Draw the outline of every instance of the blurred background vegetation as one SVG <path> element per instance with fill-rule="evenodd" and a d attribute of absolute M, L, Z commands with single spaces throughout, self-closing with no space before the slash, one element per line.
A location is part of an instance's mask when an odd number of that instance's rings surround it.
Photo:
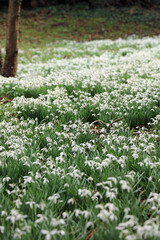
<path fill-rule="evenodd" d="M 160 5 L 160 0 L 93 0 L 95 1 L 91 0 L 23 0 L 22 7 L 28 7 L 32 8 L 40 6 L 53 5 L 57 5 L 66 4 L 71 5 L 73 6 L 79 4 L 86 4 L 90 7 L 92 8 L 99 7 L 118 6 L 132 6 L 136 4 L 137 4 L 144 7 L 151 7 L 155 5 Z M 5 6 L 9 3 L 5 0 L 1 0 L 1 7 Z"/>
<path fill-rule="evenodd" d="M 103 39 L 109 39 L 126 38 L 131 35 L 136 35 L 140 37 L 160 35 L 160 0 L 84 0 L 22 0 L 22 8 L 20 22 L 20 48 L 28 50 L 31 47 L 45 47 L 47 43 L 51 44 L 63 40 L 87 41 Z M 1 0 L 0 19 L 0 42 L 3 49 L 5 47 L 6 35 L 8 0 Z"/>

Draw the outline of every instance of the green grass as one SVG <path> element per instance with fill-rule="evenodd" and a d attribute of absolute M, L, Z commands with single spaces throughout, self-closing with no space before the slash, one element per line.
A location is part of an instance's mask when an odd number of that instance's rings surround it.
<path fill-rule="evenodd" d="M 152 36 L 160 34 L 160 24 L 159 26 L 160 18 L 159 10 L 155 8 L 147 9 L 136 6 L 131 8 L 111 8 L 91 10 L 84 5 L 79 5 L 79 8 L 70 8 L 66 6 L 57 7 L 39 8 L 32 11 L 22 9 L 20 25 L 20 48 L 29 50 L 30 46 L 35 47 L 44 47 L 48 43 L 53 43 L 58 40 L 74 40 L 79 41 L 101 39 L 116 39 L 120 37 L 124 38 L 130 35 L 135 34 L 141 37 L 148 36 L 148 35 Z M 7 19 L 7 9 L 0 12 L 1 20 L 0 34 L 2 47 L 5 43 L 5 31 Z M 28 58 L 29 58 L 31 53 L 27 50 Z"/>

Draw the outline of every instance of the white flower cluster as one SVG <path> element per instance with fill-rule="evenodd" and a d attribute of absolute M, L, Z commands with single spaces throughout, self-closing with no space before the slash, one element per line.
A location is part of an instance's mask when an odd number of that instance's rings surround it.
<path fill-rule="evenodd" d="M 160 36 L 157 37 L 119 39 L 115 41 L 107 40 L 79 43 L 66 41 L 59 43 L 58 48 L 50 45 L 43 50 L 39 49 L 32 49 L 31 63 L 24 55 L 20 57 L 18 74 L 17 78 L 5 78 L 0 75 L 0 92 L 3 97 L 10 93 L 11 102 L 0 104 L 0 239 L 76 239 L 89 239 L 88 234 L 95 234 L 95 239 L 123 239 L 128 240 L 153 239 L 160 240 L 160 192 L 160 133 L 159 129 L 160 113 Z M 70 54 L 68 60 L 64 57 L 66 53 Z M 47 54 L 48 59 L 44 60 Z"/>

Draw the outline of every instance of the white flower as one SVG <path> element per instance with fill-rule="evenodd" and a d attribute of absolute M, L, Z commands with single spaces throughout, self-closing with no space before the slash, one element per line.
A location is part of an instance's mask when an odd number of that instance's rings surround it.
<path fill-rule="evenodd" d="M 69 204 L 74 204 L 75 202 L 76 201 L 72 198 L 71 198 L 66 202 Z"/>
<path fill-rule="evenodd" d="M 96 198 L 97 201 L 98 199 L 102 199 L 102 195 L 98 192 L 96 192 L 92 197 L 93 202 Z"/>
<path fill-rule="evenodd" d="M 2 179 L 2 182 L 8 182 L 12 179 L 10 177 L 6 177 Z"/>
<path fill-rule="evenodd" d="M 82 211 L 78 209 L 76 209 L 75 212 L 75 216 L 78 217 L 79 217 L 80 214 L 82 214 Z"/>
<path fill-rule="evenodd" d="M 86 228 L 86 229 L 93 228 L 94 227 L 94 223 L 90 221 L 88 223 L 87 221 Z"/>
<path fill-rule="evenodd" d="M 5 227 L 4 226 L 0 226 L 0 232 L 3 234 L 5 230 Z"/>
<path fill-rule="evenodd" d="M 1 216 L 6 216 L 7 214 L 7 212 L 3 210 L 1 213 Z"/>
<path fill-rule="evenodd" d="M 129 213 L 130 209 L 129 207 L 128 207 L 124 209 L 124 213 L 127 214 Z"/>
<path fill-rule="evenodd" d="M 49 182 L 49 180 L 48 179 L 44 177 L 43 180 L 43 184 L 45 184 Z"/>
<path fill-rule="evenodd" d="M 36 204 L 37 208 L 39 208 L 43 211 L 45 209 L 46 205 L 44 202 L 40 202 L 39 204 Z"/>
<path fill-rule="evenodd" d="M 103 221 L 104 221 L 113 220 L 111 221 L 117 220 L 117 216 L 115 215 L 111 212 L 105 209 L 104 209 L 102 210 L 101 210 L 99 214 L 97 216 Z"/>
<path fill-rule="evenodd" d="M 67 183 L 63 186 L 66 188 L 70 187 L 69 186 L 69 184 Z"/>
<path fill-rule="evenodd" d="M 45 235 L 45 239 L 48 240 L 49 240 L 53 237 L 52 236 L 56 235 L 65 236 L 65 232 L 63 230 L 59 230 L 55 229 L 51 231 L 46 230 L 42 229 L 41 232 L 41 233 Z"/>
<path fill-rule="evenodd" d="M 117 216 L 115 214 L 116 211 L 120 211 L 119 210 L 113 203 L 107 203 L 107 205 L 106 203 L 104 207 L 102 204 L 95 205 L 97 206 L 95 207 L 101 209 L 99 214 L 96 216 L 98 217 L 103 221 L 107 221 L 111 220 L 112 221 L 117 220 Z"/>
<path fill-rule="evenodd" d="M 110 201 L 113 200 L 116 196 L 115 192 L 107 190 L 106 193 L 106 197 L 109 198 Z"/>
<path fill-rule="evenodd" d="M 49 200 L 56 204 L 58 199 L 60 198 L 60 195 L 57 193 L 53 194 L 52 196 L 48 197 L 48 201 Z"/>
<path fill-rule="evenodd" d="M 34 181 L 32 177 L 33 176 L 25 176 L 23 177 L 24 179 L 24 184 L 26 185 L 28 183 L 34 183 Z"/>
<path fill-rule="evenodd" d="M 94 207 L 100 209 L 104 209 L 104 206 L 102 204 L 98 204 Z"/>
<path fill-rule="evenodd" d="M 55 227 L 56 226 L 60 225 L 64 225 L 65 223 L 64 219 L 60 219 L 52 218 L 51 221 L 51 225 Z"/>
<path fill-rule="evenodd" d="M 117 184 L 117 179 L 114 177 L 109 177 L 108 180 L 110 180 L 114 182 L 114 184 Z"/>
<path fill-rule="evenodd" d="M 79 188 L 78 193 L 81 197 L 87 197 L 92 195 L 91 191 L 87 189 L 80 189 Z"/>
<path fill-rule="evenodd" d="M 13 224 L 17 221 L 23 221 L 26 217 L 27 219 L 27 215 L 23 215 L 18 212 L 18 210 L 14 209 L 11 210 L 11 215 L 7 216 L 6 219 L 7 221 L 11 221 L 12 225 Z"/>
<path fill-rule="evenodd" d="M 26 205 L 29 205 L 32 210 L 35 205 L 36 207 L 36 203 L 33 201 L 28 201 L 27 200 Z"/>
<path fill-rule="evenodd" d="M 47 217 L 41 214 L 39 214 L 37 215 L 38 219 L 35 221 L 35 225 L 36 224 L 46 221 L 44 220 L 47 220 Z"/>
<path fill-rule="evenodd" d="M 20 207 L 22 204 L 21 200 L 19 199 L 17 199 L 13 202 L 15 202 L 17 208 L 21 208 Z"/>
<path fill-rule="evenodd" d="M 148 181 L 152 181 L 152 177 L 151 175 L 148 179 Z"/>
<path fill-rule="evenodd" d="M 94 178 L 90 177 L 86 180 L 91 181 L 93 181 L 93 179 Z"/>
<path fill-rule="evenodd" d="M 22 237 L 22 236 L 26 233 L 21 230 L 22 229 L 17 228 L 16 227 L 14 234 L 14 238 L 17 239 L 21 239 Z"/>
<path fill-rule="evenodd" d="M 128 182 L 124 180 L 120 180 L 120 184 L 121 184 L 123 190 L 127 190 L 127 192 L 130 192 L 131 191 L 131 187 L 127 184 L 130 184 Z"/>
<path fill-rule="evenodd" d="M 63 212 L 62 215 L 64 219 L 69 217 L 69 214 L 67 212 Z"/>

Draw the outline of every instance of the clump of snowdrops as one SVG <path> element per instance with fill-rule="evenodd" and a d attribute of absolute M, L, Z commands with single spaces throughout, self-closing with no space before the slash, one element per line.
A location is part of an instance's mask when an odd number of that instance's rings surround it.
<path fill-rule="evenodd" d="M 160 115 L 160 37 L 138 39 L 133 37 L 126 40 L 119 39 L 115 41 L 107 40 L 80 43 L 63 41 L 58 47 L 50 44 L 43 49 L 31 49 L 31 63 L 27 58 L 24 51 L 20 51 L 18 78 L 0 78 L 1 99 L 0 114 L 0 239 L 21 239 L 26 240 L 49 239 L 90 239 L 116 239 L 136 240 L 145 239 L 160 239 Z"/>

